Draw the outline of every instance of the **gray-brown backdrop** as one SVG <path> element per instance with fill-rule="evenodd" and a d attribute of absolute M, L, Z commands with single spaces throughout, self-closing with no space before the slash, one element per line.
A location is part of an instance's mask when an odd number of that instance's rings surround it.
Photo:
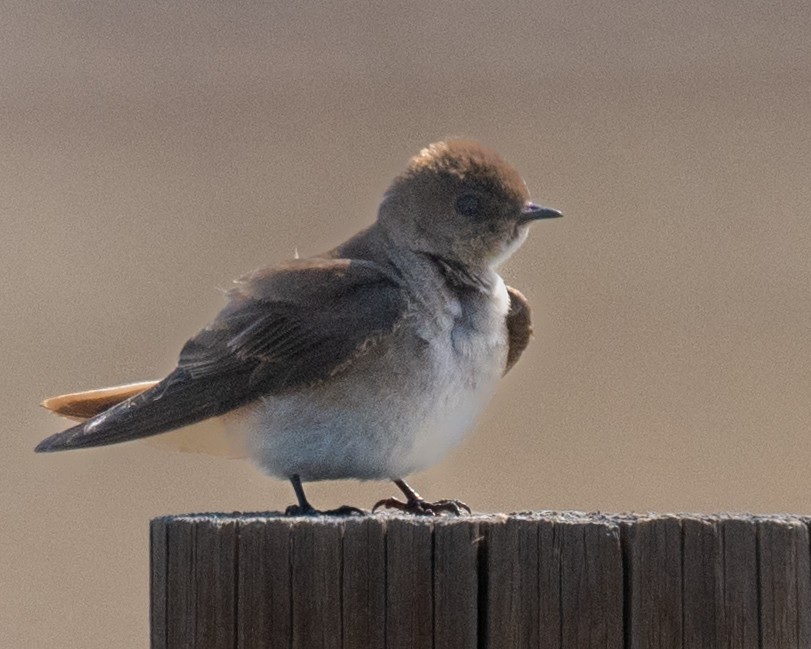
<path fill-rule="evenodd" d="M 452 133 L 475 137 L 500 150 L 524 175 L 535 199 L 566 211 L 565 220 L 537 224 L 522 251 L 504 267 L 505 278 L 527 294 L 535 308 L 536 340 L 504 384 L 475 432 L 445 463 L 413 480 L 426 497 L 461 497 L 479 510 L 557 509 L 810 511 L 811 507 L 811 135 L 811 10 L 808 3 L 610 3 L 553 1 L 522 9 L 507 4 L 351 3 L 300 10 L 287 3 L 77 3 L 6 2 L 0 24 L 0 236 L 3 447 L 0 462 L 0 645 L 23 647 L 145 647 L 147 643 L 147 523 L 151 516 L 195 510 L 279 509 L 292 500 L 290 486 L 264 477 L 248 463 L 169 453 L 138 444 L 42 457 L 32 453 L 36 441 L 61 427 L 36 404 L 50 394 L 160 376 L 171 368 L 180 344 L 218 310 L 230 279 L 259 265 L 328 248 L 368 223 L 389 180 L 423 144 Z M 319 484 L 308 490 L 317 506 L 368 505 L 393 491 L 389 484 Z"/>

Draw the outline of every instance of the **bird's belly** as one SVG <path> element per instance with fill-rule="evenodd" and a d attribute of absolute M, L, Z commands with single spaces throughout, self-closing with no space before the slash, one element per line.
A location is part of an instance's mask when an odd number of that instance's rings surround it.
<path fill-rule="evenodd" d="M 290 394 L 269 396 L 239 414 L 240 425 L 246 427 L 249 455 L 269 474 L 287 478 L 296 473 L 305 481 L 348 478 L 363 479 L 397 479 L 435 464 L 463 438 L 491 397 L 503 370 L 506 356 L 506 338 L 500 333 L 486 337 L 466 339 L 461 347 L 448 339 L 438 339 L 413 354 L 394 353 L 401 345 L 370 353 L 355 362 L 350 371 L 326 383 Z"/>

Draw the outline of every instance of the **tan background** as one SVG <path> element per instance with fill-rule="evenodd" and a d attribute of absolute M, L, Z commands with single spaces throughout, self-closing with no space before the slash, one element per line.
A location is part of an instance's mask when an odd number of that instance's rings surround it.
<path fill-rule="evenodd" d="M 147 643 L 147 525 L 153 515 L 194 511 L 279 509 L 293 500 L 289 485 L 261 476 L 250 464 L 161 452 L 141 444 L 37 457 L 32 446 L 61 425 L 35 406 L 45 395 L 158 376 L 170 369 L 180 344 L 224 304 L 218 289 L 255 266 L 328 248 L 368 223 L 389 180 L 422 145 L 448 134 L 471 135 L 497 148 L 522 171 L 536 199 L 566 211 L 565 220 L 539 224 L 503 274 L 533 301 L 539 334 L 469 440 L 440 466 L 413 481 L 428 497 L 459 496 L 480 510 L 538 509 L 811 511 L 811 40 L 808 2 L 760 3 L 604 3 L 555 0 L 534 8 L 399 3 L 391 9 L 359 2 L 303 10 L 265 3 L 4 3 L 0 34 L 0 237 L 3 448 L 0 463 L 0 647 L 145 647 Z M 344 482 L 310 487 L 316 505 L 369 504 L 393 491 L 386 484 Z"/>

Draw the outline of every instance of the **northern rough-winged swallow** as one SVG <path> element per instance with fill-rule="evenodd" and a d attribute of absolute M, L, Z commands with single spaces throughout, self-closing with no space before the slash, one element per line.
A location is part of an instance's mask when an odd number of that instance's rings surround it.
<path fill-rule="evenodd" d="M 301 482 L 343 478 L 393 480 L 405 495 L 405 503 L 389 498 L 376 504 L 422 514 L 457 513 L 466 506 L 458 501 L 426 502 L 402 480 L 411 473 L 434 465 L 463 438 L 492 395 L 500 378 L 515 364 L 530 340 L 531 328 L 529 306 L 520 292 L 505 285 L 495 269 L 523 243 L 532 221 L 562 216 L 558 211 L 531 204 L 523 178 L 495 152 L 471 141 L 451 140 L 430 145 L 414 157 L 385 193 L 376 222 L 330 252 L 261 269 L 239 279 L 229 293 L 229 302 L 214 320 L 184 345 L 176 369 L 162 380 L 55 397 L 42 404 L 59 414 L 85 421 L 43 440 L 35 450 L 45 452 L 105 445 L 161 434 L 209 418 L 222 417 L 231 433 L 241 436 L 248 454 L 266 473 L 292 481 L 298 501 L 287 513 L 315 514 L 304 494 Z"/>

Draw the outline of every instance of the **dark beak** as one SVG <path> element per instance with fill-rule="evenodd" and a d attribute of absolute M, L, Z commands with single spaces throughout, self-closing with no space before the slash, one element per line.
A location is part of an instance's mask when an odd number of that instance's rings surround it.
<path fill-rule="evenodd" d="M 543 219 L 558 218 L 564 216 L 561 212 L 555 209 L 541 206 L 530 202 L 527 202 L 521 212 L 521 219 L 526 222 L 530 221 Z"/>

